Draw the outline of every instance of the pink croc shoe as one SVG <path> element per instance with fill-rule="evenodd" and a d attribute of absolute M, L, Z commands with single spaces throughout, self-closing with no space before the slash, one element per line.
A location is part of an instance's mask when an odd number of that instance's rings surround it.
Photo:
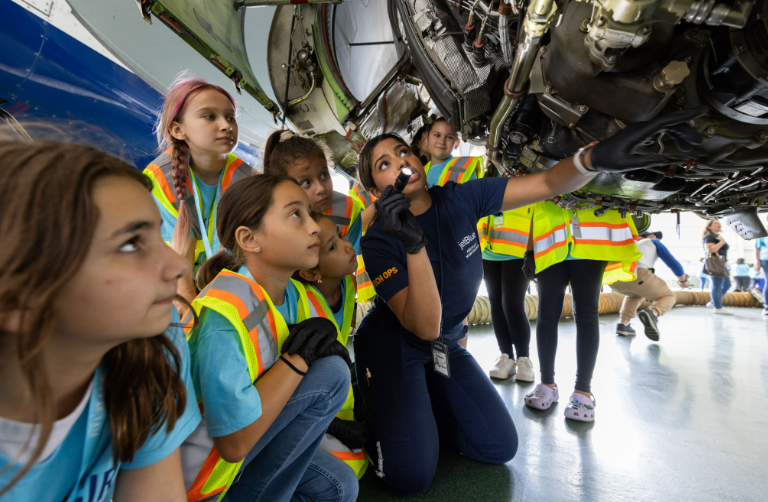
<path fill-rule="evenodd" d="M 591 398 L 579 393 L 575 392 L 570 397 L 570 402 L 564 413 L 566 418 L 579 421 L 590 422 L 594 421 L 595 414 L 594 410 L 596 406 L 596 400 L 592 394 Z"/>
<path fill-rule="evenodd" d="M 535 388 L 533 392 L 525 396 L 525 404 L 530 407 L 541 410 L 547 410 L 553 403 L 558 401 L 559 395 L 557 387 L 553 389 L 543 383 L 539 383 Z"/>

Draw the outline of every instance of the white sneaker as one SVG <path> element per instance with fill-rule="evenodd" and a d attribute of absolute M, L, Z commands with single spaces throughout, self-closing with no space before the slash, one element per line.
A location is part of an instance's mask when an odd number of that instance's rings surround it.
<path fill-rule="evenodd" d="M 519 357 L 517 361 L 517 371 L 516 380 L 524 382 L 531 382 L 535 381 L 535 375 L 533 367 L 532 362 L 528 357 Z"/>
<path fill-rule="evenodd" d="M 716 308 L 713 310 L 714 314 L 725 315 L 733 315 L 733 313 L 729 310 L 723 307 L 723 308 L 718 309 Z"/>
<path fill-rule="evenodd" d="M 704 306 L 709 307 L 713 307 L 714 305 L 712 301 L 710 301 Z"/>
<path fill-rule="evenodd" d="M 509 358 L 509 354 L 503 353 L 498 357 L 494 368 L 489 371 L 490 377 L 498 379 L 506 379 L 515 374 L 516 370 L 516 364 L 514 360 Z"/>

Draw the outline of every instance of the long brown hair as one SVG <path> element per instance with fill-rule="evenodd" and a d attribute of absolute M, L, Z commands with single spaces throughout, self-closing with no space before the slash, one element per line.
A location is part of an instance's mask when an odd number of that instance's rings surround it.
<path fill-rule="evenodd" d="M 56 414 L 50 383 L 43 360 L 43 350 L 55 328 L 54 303 L 61 290 L 79 271 L 89 250 L 99 215 L 93 199 L 93 188 L 96 181 L 107 176 L 118 176 L 132 179 L 151 190 L 151 183 L 137 169 L 114 157 L 90 147 L 46 141 L 30 142 L 0 141 L 0 234 L 4 238 L 0 250 L 0 345 L 7 356 L 16 358 L 33 396 L 35 404 L 35 423 L 40 423 L 40 437 L 28 462 L 0 492 L 5 493 L 34 465 L 49 437 Z M 129 462 L 150 434 L 164 425 L 169 432 L 186 409 L 187 395 L 181 375 L 181 357 L 173 342 L 163 333 L 153 337 L 128 341 L 113 348 L 102 359 L 105 366 L 105 408 L 110 426 L 114 462 Z M 9 323 L 10 316 L 19 314 L 18 331 L 3 330 Z"/>
<path fill-rule="evenodd" d="M 244 179 L 234 184 L 225 192 L 220 201 L 217 210 L 216 230 L 219 237 L 222 250 L 204 262 L 196 274 L 196 286 L 202 291 L 224 268 L 235 271 L 244 264 L 244 256 L 236 240 L 236 231 L 239 227 L 244 226 L 253 230 L 258 230 L 273 201 L 273 194 L 276 187 L 283 182 L 298 184 L 295 180 L 286 176 L 278 176 L 267 174 L 263 174 Z"/>
<path fill-rule="evenodd" d="M 712 225 L 715 221 L 719 221 L 719 219 L 714 219 L 709 221 L 708 221 L 703 230 L 702 235 L 702 240 L 707 234 L 712 233 L 716 233 L 711 230 Z"/>
<path fill-rule="evenodd" d="M 180 254 L 185 255 L 191 242 L 190 234 L 193 216 L 189 206 L 185 201 L 190 195 L 187 188 L 187 180 L 189 169 L 188 165 L 190 150 L 186 141 L 177 139 L 170 133 L 170 125 L 182 119 L 186 106 L 196 95 L 205 90 L 216 90 L 228 98 L 236 112 L 237 108 L 231 95 L 225 90 L 198 77 L 191 77 L 182 72 L 176 78 L 170 87 L 161 113 L 155 128 L 155 133 L 161 151 L 171 148 L 172 168 L 172 175 L 176 199 L 180 202 L 178 218 L 171 241 L 171 247 Z"/>

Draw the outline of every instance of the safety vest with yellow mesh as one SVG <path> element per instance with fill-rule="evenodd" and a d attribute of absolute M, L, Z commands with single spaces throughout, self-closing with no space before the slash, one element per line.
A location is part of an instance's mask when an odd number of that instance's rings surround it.
<path fill-rule="evenodd" d="M 638 234 L 632 218 L 628 215 L 623 218 L 619 210 L 608 210 L 600 216 L 595 216 L 595 209 L 577 209 L 571 211 L 571 254 L 574 258 L 608 261 L 603 278 L 603 285 L 611 284 L 618 281 L 632 281 L 636 279 L 636 270 L 637 262 L 642 256 L 637 247 Z"/>
<path fill-rule="evenodd" d="M 176 198 L 172 173 L 172 166 L 171 149 L 168 149 L 152 161 L 143 172 L 152 181 L 152 193 L 155 198 L 174 218 L 178 219 L 180 203 Z M 234 154 L 230 153 L 227 158 L 222 178 L 222 195 L 234 183 L 255 174 L 251 166 L 245 163 Z M 203 242 L 198 217 L 192 217 L 191 224 L 196 241 L 195 256 L 195 263 L 198 263 L 198 258 L 202 254 L 201 262 L 205 259 L 205 248 Z M 191 194 L 193 189 L 190 175 L 187 177 L 186 184 L 189 195 L 186 201 L 193 215 L 196 214 L 195 201 Z M 214 243 L 213 234 L 216 225 L 213 219 L 214 209 L 212 206 L 208 221 L 207 229 L 209 242 Z M 202 200 L 201 194 L 198 200 Z"/>
<path fill-rule="evenodd" d="M 313 285 L 305 285 L 306 293 L 310 303 L 318 312 L 323 312 L 325 317 L 331 320 L 337 326 L 339 342 L 346 346 L 350 333 L 353 317 L 356 309 L 355 294 L 356 287 L 355 278 L 351 275 L 344 277 L 345 285 L 345 295 L 342 300 L 343 316 L 342 326 L 338 325 L 332 311 L 325 298 Z M 362 448 L 353 450 L 331 435 L 326 433 L 319 446 L 343 461 L 353 469 L 360 480 L 364 474 L 368 464 L 365 452 Z M 341 420 L 354 421 L 354 398 L 351 384 L 349 393 L 343 406 L 336 416 Z"/>
<path fill-rule="evenodd" d="M 474 172 L 477 178 L 483 178 L 483 164 L 482 157 L 457 157 L 450 160 L 446 163 L 440 176 L 437 185 L 444 186 L 447 182 L 452 181 L 459 183 L 463 183 L 469 180 Z M 431 167 L 431 161 L 425 167 L 425 172 L 428 174 Z"/>
<path fill-rule="evenodd" d="M 215 311 L 222 315 L 236 328 L 247 365 L 250 378 L 254 382 L 276 362 L 281 353 L 281 347 L 289 333 L 287 323 L 262 287 L 242 274 L 223 269 L 209 285 L 204 288 L 192 303 L 195 313 L 199 315 L 204 307 Z M 214 446 L 208 456 L 187 493 L 187 501 L 193 502 L 217 495 L 220 502 L 236 477 L 242 463 L 230 463 L 225 461 Z M 322 310 L 316 310 L 307 297 L 304 287 L 299 282 L 291 280 L 298 292 L 297 313 L 297 323 L 312 317 L 326 317 Z M 183 322 L 188 342 L 197 332 L 193 327 L 193 317 L 190 311 L 184 318 Z M 200 402 L 201 413 L 205 411 Z"/>
<path fill-rule="evenodd" d="M 484 219 L 484 226 L 486 233 L 487 249 L 494 253 L 521 258 L 525 256 L 532 227 L 533 233 L 533 249 L 535 261 L 535 272 L 538 273 L 553 265 L 565 260 L 568 254 L 568 235 L 567 214 L 564 209 L 548 201 L 543 201 L 528 206 L 504 212 L 500 215 L 491 215 Z"/>
<path fill-rule="evenodd" d="M 364 208 L 367 208 L 376 201 L 376 197 L 375 197 L 358 183 L 356 182 L 353 187 L 349 192 L 349 196 L 356 200 L 362 204 Z"/>
<path fill-rule="evenodd" d="M 363 204 L 351 197 L 338 192 L 333 191 L 331 207 L 324 214 L 330 218 L 339 228 L 343 236 L 347 236 L 349 230 L 359 217 L 361 219 L 361 214 L 364 209 Z M 369 302 L 375 295 L 375 290 L 365 268 L 362 256 L 358 253 L 358 268 L 356 273 L 357 281 L 357 302 Z"/>

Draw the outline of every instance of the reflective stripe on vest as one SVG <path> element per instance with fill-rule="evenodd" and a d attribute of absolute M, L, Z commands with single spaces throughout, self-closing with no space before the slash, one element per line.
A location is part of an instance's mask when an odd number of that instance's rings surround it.
<path fill-rule="evenodd" d="M 264 290 L 257 283 L 242 275 L 225 269 L 205 288 L 192 303 L 192 307 L 199 316 L 203 308 L 209 308 L 224 316 L 238 332 L 239 340 L 245 357 L 249 375 L 254 382 L 277 361 L 282 345 L 289 333 L 286 322 Z M 191 502 L 200 500 L 219 494 L 219 501 L 223 498 L 238 473 L 241 463 L 230 463 L 221 458 L 214 446 L 187 494 L 187 500 Z M 293 284 L 298 292 L 297 311 L 297 323 L 312 317 L 322 316 L 312 307 L 301 284 L 292 280 Z M 188 341 L 195 335 L 192 313 L 188 312 L 183 321 Z"/>
<path fill-rule="evenodd" d="M 567 234 L 566 225 L 564 222 L 563 224 L 553 229 L 549 232 L 537 238 L 534 242 L 534 259 L 538 258 L 551 251 L 554 249 L 567 245 Z"/>
<path fill-rule="evenodd" d="M 574 241 L 578 244 L 606 245 L 611 246 L 620 246 L 628 244 L 633 244 L 635 241 L 630 228 L 625 224 L 612 224 L 597 222 L 580 222 L 581 238 L 574 237 Z"/>
<path fill-rule="evenodd" d="M 356 284 L 354 276 L 350 275 L 344 277 L 345 285 L 345 295 L 343 299 L 343 317 L 342 326 L 338 325 L 331 309 L 322 293 L 316 289 L 314 285 L 302 285 L 305 289 L 310 305 L 314 307 L 315 311 L 323 313 L 325 317 L 332 321 L 336 327 L 338 332 L 338 339 L 342 344 L 346 346 L 350 332 L 352 320 L 356 307 L 355 298 Z"/>
<path fill-rule="evenodd" d="M 356 276 L 357 290 L 357 302 L 362 303 L 368 302 L 372 300 L 376 294 L 371 280 L 366 270 L 362 256 L 359 254 L 357 258 L 358 262 L 358 268 L 355 275 Z"/>
<path fill-rule="evenodd" d="M 324 214 L 330 218 L 340 229 L 343 236 L 346 236 L 352 223 L 358 218 L 362 209 L 361 204 L 356 204 L 353 198 L 338 192 L 334 191 L 332 195 L 332 202 L 331 206 Z"/>

